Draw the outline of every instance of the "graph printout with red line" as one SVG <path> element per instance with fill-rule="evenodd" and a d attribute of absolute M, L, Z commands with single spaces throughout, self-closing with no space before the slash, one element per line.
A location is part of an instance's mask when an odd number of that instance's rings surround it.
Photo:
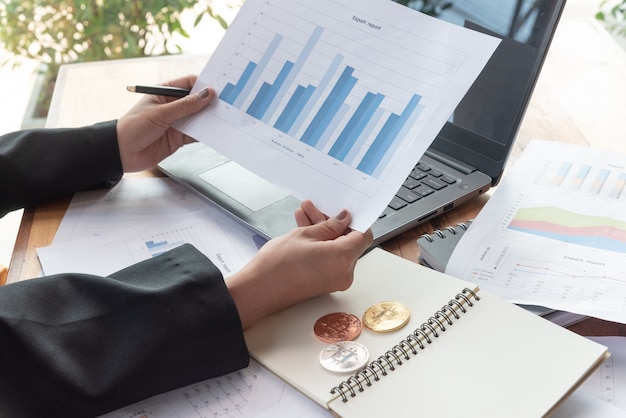
<path fill-rule="evenodd" d="M 313 2 L 302 0 L 248 0 L 244 5 L 200 75 L 194 91 L 209 85 L 218 91 L 218 102 L 180 126 L 183 131 L 301 199 L 310 198 L 328 215 L 346 207 L 352 212 L 354 229 L 365 230 L 375 221 L 420 157 L 424 153 L 482 69 L 500 40 L 428 16 L 386 0 L 341 1 L 321 0 Z"/>
<path fill-rule="evenodd" d="M 626 174 L 626 156 L 577 145 L 540 141 L 532 141 L 467 231 L 452 256 L 446 272 L 479 284 L 516 303 L 539 305 L 619 322 L 626 323 L 626 195 L 624 188 Z"/>

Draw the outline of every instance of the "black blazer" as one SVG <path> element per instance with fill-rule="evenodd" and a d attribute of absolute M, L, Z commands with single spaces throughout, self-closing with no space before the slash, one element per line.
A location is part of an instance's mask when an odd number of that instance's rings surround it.
<path fill-rule="evenodd" d="M 157 394 L 245 367 L 249 359 L 237 310 L 219 271 L 206 257 L 190 245 L 184 245 L 163 255 L 135 265 L 107 277 L 68 273 L 19 282 L 0 287 L 0 416 L 19 417 L 44 416 L 87 417 L 102 414 Z M 84 189 L 115 183 L 122 175 L 114 121 L 85 128 L 18 132 L 0 137 L 0 216 L 11 210 Z"/>

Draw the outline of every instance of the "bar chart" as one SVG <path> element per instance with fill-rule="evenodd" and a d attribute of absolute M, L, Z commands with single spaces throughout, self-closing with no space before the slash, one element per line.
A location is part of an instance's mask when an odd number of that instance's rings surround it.
<path fill-rule="evenodd" d="M 150 253 L 153 258 L 164 253 L 183 244 L 183 241 L 179 241 L 169 242 L 168 240 L 158 241 L 152 240 L 148 240 L 144 243 L 148 252 Z"/>
<path fill-rule="evenodd" d="M 326 214 L 345 208 L 354 213 L 353 228 L 364 232 L 377 219 L 416 163 L 431 144 L 497 47 L 499 39 L 434 18 L 388 0 L 316 0 L 247 0 L 197 79 L 193 92 L 210 85 L 219 96 L 207 108 L 180 124 L 179 129 L 263 178 L 287 190 L 298 199 L 311 199 Z"/>
<path fill-rule="evenodd" d="M 249 39 L 244 39 L 223 73 L 220 85 L 219 99 L 236 109 L 289 137 L 366 175 L 378 178 L 419 120 L 433 96 L 437 96 L 457 64 L 454 60 L 463 58 L 457 53 L 448 54 L 449 63 L 437 56 L 423 58 L 435 64 L 435 69 L 423 73 L 423 81 L 398 73 L 395 80 L 390 81 L 388 64 L 382 51 L 372 51 L 372 60 L 354 60 L 350 51 L 341 46 L 349 44 L 351 39 L 358 35 L 350 23 L 331 30 L 288 12 L 273 4 L 273 8 L 262 11 Z M 288 27 L 278 24 L 285 21 L 298 22 Z"/>
<path fill-rule="evenodd" d="M 580 163 L 576 163 L 569 161 L 565 161 L 553 164 L 556 167 L 547 169 L 548 174 L 545 183 L 557 189 L 562 188 L 571 192 L 584 192 L 604 198 L 622 200 L 626 198 L 624 191 L 626 184 L 626 173 L 623 168 L 616 166 L 612 166 L 609 168 L 598 168 L 584 162 Z M 550 170 L 554 170 L 553 174 Z"/>

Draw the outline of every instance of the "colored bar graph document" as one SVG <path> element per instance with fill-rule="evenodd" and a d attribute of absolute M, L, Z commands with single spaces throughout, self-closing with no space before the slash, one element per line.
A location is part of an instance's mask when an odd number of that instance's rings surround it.
<path fill-rule="evenodd" d="M 184 132 L 208 145 L 269 181 L 282 187 L 301 199 L 311 199 L 330 216 L 345 207 L 353 213 L 353 228 L 364 231 L 378 218 L 412 168 L 431 143 L 482 69 L 499 43 L 495 38 L 435 19 L 387 0 L 340 1 L 272 0 L 247 0 L 199 77 L 194 92 L 206 86 L 214 87 L 218 94 L 217 103 L 179 126 Z"/>
<path fill-rule="evenodd" d="M 532 141 L 457 245 L 445 272 L 476 283 L 516 303 L 538 305 L 619 322 L 626 323 L 626 200 L 623 190 L 626 177 L 626 156 L 578 145 L 543 141 Z"/>

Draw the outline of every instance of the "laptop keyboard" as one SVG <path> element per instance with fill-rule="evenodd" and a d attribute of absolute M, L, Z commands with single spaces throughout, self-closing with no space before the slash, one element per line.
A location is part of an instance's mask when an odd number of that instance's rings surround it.
<path fill-rule="evenodd" d="M 379 218 L 382 218 L 407 207 L 411 204 L 425 197 L 433 194 L 443 189 L 452 184 L 457 183 L 455 179 L 433 168 L 426 163 L 419 161 L 416 165 L 399 190 Z"/>

